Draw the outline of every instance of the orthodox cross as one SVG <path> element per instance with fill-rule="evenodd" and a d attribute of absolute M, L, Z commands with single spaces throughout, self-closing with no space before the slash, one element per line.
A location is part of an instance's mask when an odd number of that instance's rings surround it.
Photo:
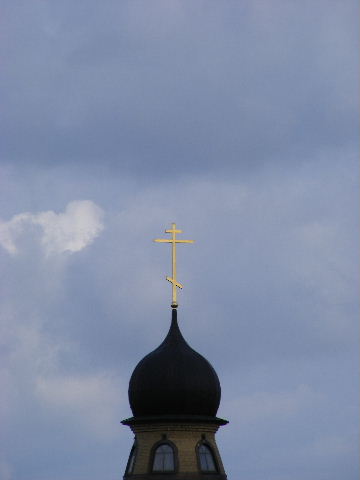
<path fill-rule="evenodd" d="M 177 288 L 183 288 L 183 285 L 177 282 L 176 273 L 176 243 L 194 243 L 194 240 L 179 240 L 175 237 L 177 233 L 182 233 L 182 230 L 176 230 L 176 224 L 172 222 L 172 228 L 164 231 L 165 233 L 169 233 L 173 236 L 169 239 L 155 239 L 154 242 L 167 243 L 172 243 L 172 277 L 165 276 L 167 280 L 172 284 L 172 301 L 171 308 L 178 308 L 177 297 Z"/>

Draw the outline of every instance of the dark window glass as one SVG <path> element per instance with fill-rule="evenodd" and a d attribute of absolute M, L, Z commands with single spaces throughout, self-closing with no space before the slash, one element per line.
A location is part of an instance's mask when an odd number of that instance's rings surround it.
<path fill-rule="evenodd" d="M 154 455 L 153 466 L 153 472 L 171 471 L 175 471 L 175 461 L 173 448 L 168 444 L 162 444 L 156 448 Z"/>
<path fill-rule="evenodd" d="M 127 468 L 127 472 L 128 474 L 132 474 L 133 472 L 135 460 L 136 450 L 135 445 L 134 445 L 131 450 L 128 462 Z"/>
<path fill-rule="evenodd" d="M 213 454 L 211 450 L 207 445 L 203 444 L 198 449 L 200 464 L 201 471 L 208 472 L 214 472 L 216 471 L 216 467 L 214 458 Z"/>

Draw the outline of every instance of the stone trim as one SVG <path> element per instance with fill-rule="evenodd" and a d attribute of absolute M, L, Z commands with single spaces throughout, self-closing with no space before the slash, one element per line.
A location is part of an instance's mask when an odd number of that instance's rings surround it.
<path fill-rule="evenodd" d="M 123 476 L 124 480 L 227 480 L 227 476 L 224 474 L 202 473 L 185 472 L 181 473 L 176 473 L 154 474 L 137 474 L 126 476 L 128 475 Z"/>
<path fill-rule="evenodd" d="M 158 423 L 156 424 L 136 424 L 130 425 L 131 430 L 135 433 L 145 432 L 180 431 L 206 432 L 211 433 L 216 433 L 220 426 L 216 424 L 207 424 L 176 423 L 172 424 L 168 423 Z"/>

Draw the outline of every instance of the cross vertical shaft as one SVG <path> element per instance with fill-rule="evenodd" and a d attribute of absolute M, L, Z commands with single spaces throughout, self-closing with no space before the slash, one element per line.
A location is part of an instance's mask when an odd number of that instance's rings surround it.
<path fill-rule="evenodd" d="M 176 305 L 177 307 L 177 290 L 176 283 L 177 279 L 176 274 L 177 276 L 176 267 L 176 224 L 173 223 L 172 226 L 172 280 L 173 278 L 172 287 L 172 305 Z"/>
<path fill-rule="evenodd" d="M 194 243 L 194 240 L 179 240 L 175 237 L 177 233 L 182 233 L 182 231 L 176 229 L 176 224 L 172 222 L 172 228 L 164 231 L 168 233 L 172 234 L 171 239 L 155 239 L 154 242 L 165 243 L 172 243 L 172 276 L 171 278 L 167 276 L 166 278 L 172 285 L 172 305 L 171 303 L 172 308 L 178 308 L 177 297 L 177 288 L 184 288 L 177 280 L 177 273 L 176 269 L 177 265 L 176 260 L 176 243 Z"/>

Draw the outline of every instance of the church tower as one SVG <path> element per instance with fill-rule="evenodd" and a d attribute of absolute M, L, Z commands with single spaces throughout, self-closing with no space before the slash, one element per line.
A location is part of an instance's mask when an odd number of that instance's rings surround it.
<path fill-rule="evenodd" d="M 181 233 L 173 223 L 172 229 L 165 232 L 172 233 L 172 239 L 160 241 L 172 243 L 173 271 L 172 278 L 166 277 L 173 285 L 172 317 L 169 332 L 160 346 L 143 358 L 138 364 L 132 374 L 129 385 L 129 403 L 134 416 L 121 422 L 130 427 L 135 436 L 123 480 L 198 480 L 202 479 L 213 480 L 226 480 L 226 476 L 215 438 L 215 434 L 219 427 L 229 422 L 216 417 L 221 395 L 220 383 L 217 374 L 209 362 L 187 344 L 180 331 L 177 320 L 177 311 L 176 288 L 183 286 L 176 281 L 176 243 L 189 243 L 193 241 L 177 240 L 176 233 Z"/>

